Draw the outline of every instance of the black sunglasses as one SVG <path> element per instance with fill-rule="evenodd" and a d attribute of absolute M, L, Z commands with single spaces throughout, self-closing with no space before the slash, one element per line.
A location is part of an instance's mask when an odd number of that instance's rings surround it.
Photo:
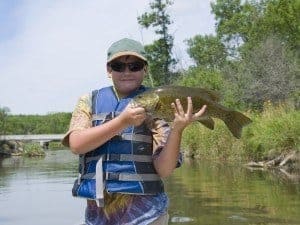
<path fill-rule="evenodd" d="M 145 64 L 145 63 L 141 61 L 137 61 L 130 63 L 124 63 L 119 61 L 116 61 L 109 63 L 109 65 L 113 71 L 120 72 L 124 72 L 126 68 L 126 66 L 128 67 L 129 71 L 134 72 L 140 71 L 144 68 Z"/>

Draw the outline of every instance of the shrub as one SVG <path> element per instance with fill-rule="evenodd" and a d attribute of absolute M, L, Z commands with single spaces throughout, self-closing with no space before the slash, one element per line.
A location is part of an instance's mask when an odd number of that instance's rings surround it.
<path fill-rule="evenodd" d="M 264 104 L 264 111 L 261 113 L 253 116 L 253 125 L 249 126 L 245 133 L 246 138 L 245 141 L 246 151 L 248 155 L 252 158 L 256 159 L 260 159 L 267 156 L 270 150 L 279 154 L 282 151 L 299 150 L 300 144 L 300 113 L 292 108 L 286 105 L 282 104 L 278 106 L 274 106 L 269 102 Z"/>
<path fill-rule="evenodd" d="M 243 128 L 242 138 L 238 139 L 234 138 L 223 122 L 219 120 L 215 119 L 215 128 L 212 132 L 199 123 L 195 123 L 185 129 L 182 140 L 182 146 L 189 157 L 212 159 L 218 159 L 230 161 L 261 160 L 266 157 L 271 153 L 276 156 L 278 154 L 295 150 L 299 151 L 300 147 L 300 113 L 292 107 L 286 104 L 275 106 L 269 102 L 264 105 L 264 111 L 260 113 L 255 112 L 247 113 L 245 114 L 252 119 L 253 123 Z"/>
<path fill-rule="evenodd" d="M 240 161 L 243 157 L 244 152 L 243 151 L 244 148 L 242 140 L 234 138 L 223 122 L 219 120 L 215 120 L 216 124 L 214 130 L 210 130 L 198 123 L 193 124 L 185 130 L 182 141 L 182 145 L 184 149 L 189 157 L 205 159 L 214 159 L 230 161 L 238 160 Z"/>
<path fill-rule="evenodd" d="M 24 146 L 23 155 L 29 157 L 41 156 L 45 156 L 45 152 L 44 151 L 40 145 L 39 143 L 28 143 L 24 144 Z"/>

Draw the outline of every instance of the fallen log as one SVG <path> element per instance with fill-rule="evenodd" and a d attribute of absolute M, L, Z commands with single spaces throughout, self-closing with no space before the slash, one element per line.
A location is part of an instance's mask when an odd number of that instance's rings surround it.
<path fill-rule="evenodd" d="M 269 169 L 275 171 L 276 169 L 277 173 L 283 175 L 288 179 L 293 181 L 300 182 L 300 152 L 298 151 L 293 151 L 288 153 L 282 154 L 272 159 L 267 160 L 263 161 L 257 161 L 259 162 L 252 161 L 244 165 L 248 168 L 251 169 L 258 169 L 265 170 Z"/>

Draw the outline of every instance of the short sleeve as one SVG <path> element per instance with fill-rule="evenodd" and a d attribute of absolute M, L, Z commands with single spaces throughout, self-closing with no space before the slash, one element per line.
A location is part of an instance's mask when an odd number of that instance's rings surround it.
<path fill-rule="evenodd" d="M 167 140 L 170 130 L 168 123 L 163 120 L 159 119 L 154 119 L 154 120 L 151 131 L 152 131 L 153 139 L 153 152 L 156 152 L 156 150 L 162 148 L 166 144 Z"/>
<path fill-rule="evenodd" d="M 155 119 L 153 124 L 153 128 L 151 129 L 153 137 L 153 158 L 155 159 L 160 153 L 163 149 L 167 141 L 169 133 L 170 133 L 170 128 L 169 124 L 165 121 L 161 119 Z M 180 150 L 178 157 L 176 168 L 177 166 L 177 168 L 181 166 L 183 162 L 183 155 L 181 151 Z"/>
<path fill-rule="evenodd" d="M 69 147 L 69 137 L 70 133 L 76 130 L 81 130 L 89 128 L 92 126 L 92 121 L 91 102 L 91 97 L 90 93 L 85 95 L 81 96 L 78 101 L 72 114 L 72 115 L 68 132 L 65 135 L 62 141 L 63 145 Z"/>

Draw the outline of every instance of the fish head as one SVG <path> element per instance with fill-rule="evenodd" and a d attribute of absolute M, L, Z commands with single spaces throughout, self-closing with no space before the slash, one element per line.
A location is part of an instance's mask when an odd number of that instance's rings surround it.
<path fill-rule="evenodd" d="M 146 112 L 153 112 L 155 109 L 159 101 L 159 96 L 154 92 L 150 91 L 146 91 L 146 92 L 140 94 L 134 97 L 131 103 L 132 104 L 137 107 L 142 107 L 144 108 Z"/>

